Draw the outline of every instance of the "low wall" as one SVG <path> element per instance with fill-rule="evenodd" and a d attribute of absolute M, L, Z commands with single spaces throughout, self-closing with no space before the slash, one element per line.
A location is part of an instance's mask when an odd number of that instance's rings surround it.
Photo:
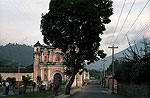
<path fill-rule="evenodd" d="M 142 84 L 128 83 L 120 83 L 118 82 L 117 92 L 118 94 L 126 96 L 130 98 L 150 98 L 150 85 L 146 84 Z"/>

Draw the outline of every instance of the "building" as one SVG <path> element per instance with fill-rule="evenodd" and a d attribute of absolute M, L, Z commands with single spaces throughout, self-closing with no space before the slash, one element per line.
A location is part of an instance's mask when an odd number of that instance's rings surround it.
<path fill-rule="evenodd" d="M 41 77 L 41 81 L 42 81 L 47 84 L 48 82 L 56 84 L 62 83 L 61 82 L 69 80 L 69 76 L 68 78 L 64 73 L 65 69 L 65 65 L 63 65 L 63 60 L 62 53 L 61 49 L 55 48 L 51 46 L 41 45 L 39 41 L 34 45 L 34 53 L 33 55 L 34 59 L 33 70 L 30 70 L 22 68 L 14 69 L 10 69 L 0 70 L 0 73 L 4 80 L 5 80 L 9 77 L 14 78 L 12 77 L 16 78 L 16 81 L 22 81 L 22 77 L 27 75 L 31 77 L 33 81 L 37 82 L 37 78 L 38 76 Z M 88 72 L 85 71 L 81 74 L 78 73 L 75 78 L 73 85 L 72 85 L 73 87 L 78 86 L 82 86 L 89 78 L 90 77 Z"/>
<path fill-rule="evenodd" d="M 57 84 L 60 82 L 65 80 L 65 76 L 63 72 L 64 72 L 64 68 L 62 55 L 62 51 L 60 49 L 52 47 L 53 46 L 49 46 L 41 45 L 38 40 L 38 42 L 34 45 L 34 67 L 33 80 L 36 81 L 37 81 L 37 77 L 39 76 L 41 77 L 41 81 L 45 82 L 49 82 L 49 81 L 54 83 Z"/>
<path fill-rule="evenodd" d="M 67 81 L 68 80 L 65 74 L 64 73 L 65 69 L 65 65 L 63 65 L 63 59 L 62 54 L 63 54 L 61 50 L 62 49 L 55 48 L 51 46 L 47 46 L 43 45 L 40 44 L 39 41 L 34 45 L 34 79 L 32 80 L 37 81 L 37 76 L 40 76 L 41 77 L 41 81 L 46 82 L 50 82 L 56 84 L 57 84 L 63 81 Z M 89 72 L 84 71 L 81 75 L 78 73 L 75 78 L 74 82 L 72 86 L 82 86 L 85 81 L 86 83 L 89 79 Z"/>
<path fill-rule="evenodd" d="M 32 78 L 30 79 L 33 80 L 33 70 L 32 69 L 20 68 L 22 67 L 14 68 L 7 68 L 1 67 L 0 70 L 0 76 L 2 76 L 2 79 L 5 80 L 9 77 L 12 78 L 16 78 L 16 81 L 22 81 L 22 77 L 24 76 L 28 76 Z"/>

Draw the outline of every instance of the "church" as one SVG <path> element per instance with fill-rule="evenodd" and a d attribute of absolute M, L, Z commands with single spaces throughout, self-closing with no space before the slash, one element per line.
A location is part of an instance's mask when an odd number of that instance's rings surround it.
<path fill-rule="evenodd" d="M 49 46 L 41 45 L 38 40 L 38 42 L 34 45 L 34 65 L 33 63 L 34 68 L 33 79 L 35 81 L 37 81 L 37 77 L 39 76 L 41 77 L 41 81 L 46 82 L 50 81 L 51 82 L 57 84 L 60 82 L 64 81 L 65 79 L 64 70 L 63 59 L 61 55 L 62 53 L 60 49 L 52 47 L 53 46 Z"/>
<path fill-rule="evenodd" d="M 36 81 L 37 81 L 37 77 L 39 76 L 41 77 L 41 81 L 45 82 L 46 83 L 50 82 L 56 84 L 58 84 L 62 82 L 63 81 L 67 81 L 69 77 L 67 77 L 64 73 L 65 69 L 65 65 L 63 65 L 63 62 L 62 53 L 61 49 L 55 48 L 51 46 L 41 45 L 39 41 L 34 45 L 34 65 L 33 80 Z M 81 75 L 77 74 L 75 78 L 75 80 L 72 86 L 82 86 L 85 81 L 89 80 L 89 73 L 85 71 Z"/>

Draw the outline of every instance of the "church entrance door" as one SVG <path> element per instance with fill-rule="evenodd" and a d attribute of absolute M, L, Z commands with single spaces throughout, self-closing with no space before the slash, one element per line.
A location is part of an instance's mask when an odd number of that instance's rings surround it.
<path fill-rule="evenodd" d="M 54 84 L 55 84 L 59 85 L 62 81 L 62 77 L 61 74 L 57 73 L 54 75 Z"/>

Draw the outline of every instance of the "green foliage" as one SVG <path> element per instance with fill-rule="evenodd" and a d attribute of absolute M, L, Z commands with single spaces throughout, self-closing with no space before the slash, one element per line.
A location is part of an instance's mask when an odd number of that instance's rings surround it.
<path fill-rule="evenodd" d="M 110 64 L 106 71 L 107 73 L 107 75 L 112 75 L 112 64 Z"/>
<path fill-rule="evenodd" d="M 14 87 L 16 84 L 16 79 L 17 78 L 13 77 L 14 78 L 8 77 L 6 80 L 11 84 L 9 85 Z"/>
<path fill-rule="evenodd" d="M 133 51 L 133 50 L 131 47 L 129 51 L 130 55 L 131 56 L 127 55 L 126 55 L 124 59 L 120 60 L 120 62 L 114 66 L 118 66 L 117 67 L 115 71 L 115 77 L 118 81 L 129 82 L 134 82 L 139 83 L 146 82 L 150 82 L 150 75 L 149 77 L 150 71 L 149 72 L 150 68 L 150 52 L 149 48 L 145 49 L 147 50 L 144 49 L 144 53 L 143 55 L 139 55 L 138 52 Z M 145 46 L 145 47 L 149 47 L 150 46 Z M 148 45 L 150 44 L 145 44 Z"/>
<path fill-rule="evenodd" d="M 37 83 L 41 84 L 41 76 L 37 76 Z"/>
<path fill-rule="evenodd" d="M 107 71 L 107 75 L 112 75 L 112 64 L 110 64 L 111 65 L 107 68 L 106 73 Z M 119 69 L 120 65 L 119 67 L 120 61 L 118 60 L 116 60 L 114 61 L 115 69 Z"/>
<path fill-rule="evenodd" d="M 2 83 L 2 77 L 0 73 L 0 83 Z"/>
<path fill-rule="evenodd" d="M 28 69 L 33 69 L 33 64 L 32 64 L 28 66 L 25 67 Z"/>
<path fill-rule="evenodd" d="M 15 68 L 19 65 L 19 63 L 14 61 L 4 59 L 0 57 L 0 67 L 4 67 Z"/>
<path fill-rule="evenodd" d="M 20 95 L 15 94 L 3 97 L 4 98 L 48 98 L 54 95 L 52 94 L 55 92 L 48 90 L 47 91 L 41 92 L 28 93 Z M 61 90 L 60 93 L 63 93 Z"/>
<path fill-rule="evenodd" d="M 79 70 L 84 68 L 84 63 L 86 59 L 88 62 L 88 64 L 93 62 L 99 60 L 100 56 L 103 59 L 106 55 L 103 50 L 99 50 L 100 42 L 101 41 L 100 34 L 103 34 L 103 31 L 105 31 L 105 24 L 108 24 L 110 21 L 109 17 L 113 14 L 112 10 L 112 1 L 110 0 L 51 0 L 49 7 L 49 12 L 44 15 L 42 15 L 41 24 L 41 31 L 44 37 L 44 41 L 46 44 L 54 46 L 56 48 L 62 49 L 62 51 L 64 54 L 64 63 L 67 67 L 68 72 L 70 75 L 70 71 L 72 77 L 69 82 L 66 90 L 69 95 L 68 91 L 69 91 L 74 80 L 75 76 Z"/>
<path fill-rule="evenodd" d="M 22 79 L 25 90 L 26 90 L 28 84 L 29 85 L 31 83 L 31 79 L 30 81 L 31 77 L 27 75 L 28 76 L 23 76 Z"/>
<path fill-rule="evenodd" d="M 113 14 L 112 11 L 112 1 L 110 0 L 60 0 L 51 0 L 51 1 L 48 14 L 42 15 L 41 25 L 41 29 L 42 33 L 44 36 L 44 42 L 49 45 L 62 49 L 62 50 L 65 54 L 64 58 L 65 62 L 65 64 L 69 69 L 70 70 L 74 70 L 72 69 L 76 68 L 80 69 L 84 67 L 81 64 L 85 61 L 83 60 L 88 60 L 89 62 L 93 62 L 94 60 L 98 60 L 100 59 L 96 56 L 104 57 L 105 56 L 102 50 L 100 52 L 99 49 L 101 39 L 99 35 L 102 34 L 105 29 L 105 24 L 108 24 L 110 21 L 109 17 Z"/>
<path fill-rule="evenodd" d="M 37 76 L 37 80 L 38 86 L 39 91 L 41 92 L 42 88 L 41 84 L 42 86 L 41 76 Z"/>
<path fill-rule="evenodd" d="M 4 46 L 0 46 L 0 58 L 3 58 L 1 59 L 3 60 L 0 59 L 0 66 L 13 66 L 17 65 L 15 66 L 20 65 L 29 65 L 33 63 L 33 48 L 29 46 L 24 45 L 14 44 L 8 43 L 10 44 L 8 44 Z M 3 61 L 4 58 L 4 63 Z M 6 62 L 9 61 L 8 63 Z"/>
<path fill-rule="evenodd" d="M 95 77 L 95 79 L 100 79 L 100 71 L 96 70 L 92 69 L 94 70 L 89 70 L 90 77 Z"/>

